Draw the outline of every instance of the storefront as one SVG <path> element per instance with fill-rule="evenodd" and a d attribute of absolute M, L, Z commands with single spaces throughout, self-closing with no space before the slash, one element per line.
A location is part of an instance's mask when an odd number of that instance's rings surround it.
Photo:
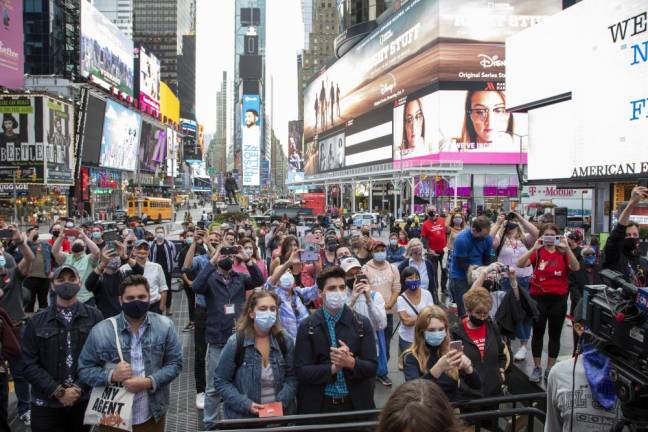
<path fill-rule="evenodd" d="M 103 219 L 110 219 L 113 212 L 117 209 L 123 208 L 122 173 L 119 171 L 102 168 L 88 168 L 88 179 L 89 201 L 91 205 L 91 209 L 90 213 L 94 219 L 102 220 Z"/>
<path fill-rule="evenodd" d="M 46 224 L 50 224 L 60 218 L 68 217 L 69 187 L 29 185 L 18 183 L 16 186 L 16 198 L 14 201 L 14 194 L 13 185 L 0 185 L 0 218 L 8 221 L 13 219 L 15 210 L 21 225 L 33 225 L 39 223 Z"/>

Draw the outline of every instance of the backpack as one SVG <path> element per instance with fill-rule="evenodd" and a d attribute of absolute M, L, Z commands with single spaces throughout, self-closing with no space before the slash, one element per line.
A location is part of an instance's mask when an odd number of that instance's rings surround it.
<path fill-rule="evenodd" d="M 244 347 L 245 335 L 241 332 L 236 332 L 236 343 L 235 358 L 236 370 L 242 365 L 244 357 Z M 275 335 L 283 357 L 285 358 L 288 350 L 288 348 L 283 332 L 282 332 Z"/>

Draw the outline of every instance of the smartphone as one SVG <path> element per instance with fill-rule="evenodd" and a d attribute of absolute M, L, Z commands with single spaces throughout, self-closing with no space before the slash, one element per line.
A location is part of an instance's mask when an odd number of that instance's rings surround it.
<path fill-rule="evenodd" d="M 368 283 L 368 279 L 367 276 L 362 273 L 358 273 L 355 277 L 355 282 L 363 282 Z"/>
<path fill-rule="evenodd" d="M 544 235 L 542 239 L 542 244 L 545 245 L 550 245 L 548 246 L 560 244 L 561 238 L 560 236 Z"/>
<path fill-rule="evenodd" d="M 203 221 L 198 221 L 197 223 L 197 227 L 200 229 L 205 229 L 205 222 Z"/>
<path fill-rule="evenodd" d="M 9 239 L 13 237 L 14 233 L 14 231 L 10 229 L 0 229 L 0 238 L 5 239 Z"/>
<path fill-rule="evenodd" d="M 638 182 L 638 186 L 639 186 L 643 187 L 648 188 L 648 178 L 639 178 Z"/>
<path fill-rule="evenodd" d="M 507 215 L 507 220 L 515 220 L 517 217 L 516 213 L 512 212 L 509 212 Z"/>
<path fill-rule="evenodd" d="M 115 251 L 116 249 L 115 241 L 113 240 L 111 240 L 106 242 L 106 248 L 107 250 L 111 250 Z"/>
<path fill-rule="evenodd" d="M 449 346 L 449 350 L 454 350 L 463 352 L 463 345 L 462 341 L 450 341 Z"/>
<path fill-rule="evenodd" d="M 79 233 L 79 229 L 75 228 L 69 228 L 65 229 L 64 233 L 66 237 L 78 237 Z"/>
<path fill-rule="evenodd" d="M 237 255 L 239 251 L 238 247 L 234 246 L 225 246 L 227 247 L 223 247 L 220 251 L 220 255 Z"/>

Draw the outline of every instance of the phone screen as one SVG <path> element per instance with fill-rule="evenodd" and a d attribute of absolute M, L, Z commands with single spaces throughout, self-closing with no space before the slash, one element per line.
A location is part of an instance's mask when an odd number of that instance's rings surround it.
<path fill-rule="evenodd" d="M 449 348 L 450 350 L 463 351 L 463 345 L 462 341 L 451 341 L 449 345 Z"/>

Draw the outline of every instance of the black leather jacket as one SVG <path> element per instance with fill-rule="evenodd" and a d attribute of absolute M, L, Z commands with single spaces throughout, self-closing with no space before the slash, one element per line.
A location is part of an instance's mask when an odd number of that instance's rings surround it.
<path fill-rule="evenodd" d="M 39 311 L 27 322 L 22 339 L 22 355 L 25 366 L 24 375 L 31 385 L 32 398 L 36 398 L 44 401 L 51 406 L 60 406 L 53 395 L 59 385 L 63 385 L 65 370 L 64 365 L 67 347 L 67 328 L 58 316 L 55 304 Z M 101 312 L 93 307 L 78 303 L 78 308 L 70 328 L 73 363 L 72 369 L 75 377 L 75 385 L 84 390 L 80 400 L 86 400 L 89 396 L 89 388 L 81 383 L 76 373 L 78 357 L 93 326 L 103 319 Z"/>

